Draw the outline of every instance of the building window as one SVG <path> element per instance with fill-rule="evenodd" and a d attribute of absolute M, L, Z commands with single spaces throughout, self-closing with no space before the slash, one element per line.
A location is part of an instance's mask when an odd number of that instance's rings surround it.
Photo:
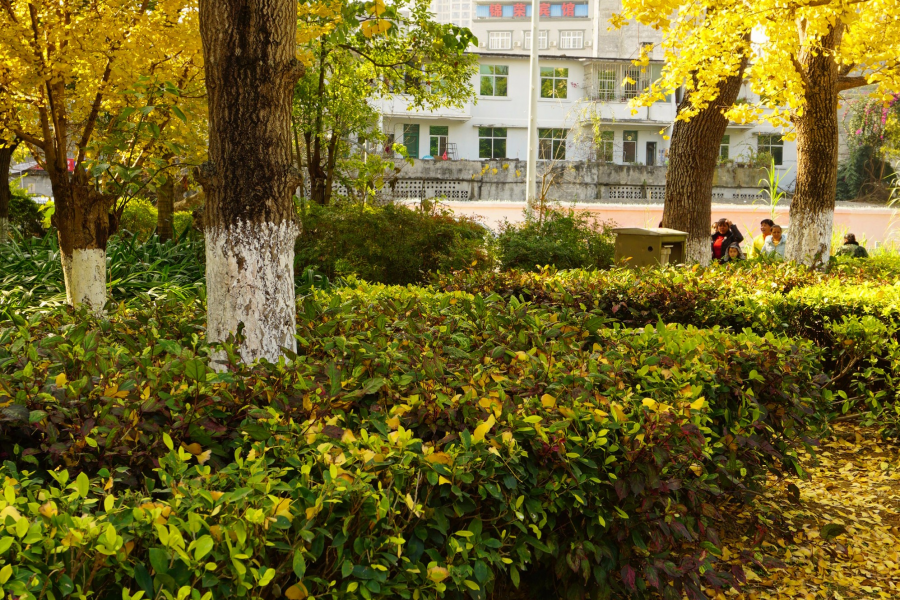
<path fill-rule="evenodd" d="M 775 134 L 760 134 L 758 137 L 758 155 L 767 152 L 773 157 L 775 166 L 781 166 L 783 162 L 783 139 L 781 135 Z"/>
<path fill-rule="evenodd" d="M 720 160 L 724 161 L 729 159 L 730 135 L 723 135 L 720 145 Z"/>
<path fill-rule="evenodd" d="M 429 152 L 432 157 L 437 158 L 443 157 L 447 151 L 448 133 L 448 126 L 430 126 L 429 131 L 430 139 Z"/>
<path fill-rule="evenodd" d="M 601 101 L 615 101 L 617 97 L 617 86 L 618 82 L 617 69 L 617 65 L 609 63 L 595 65 L 596 81 L 596 90 L 595 99 Z"/>
<path fill-rule="evenodd" d="M 476 5 L 476 18 L 490 18 L 490 9 L 489 5 Z"/>
<path fill-rule="evenodd" d="M 574 17 L 588 17 L 589 13 L 588 4 L 576 4 L 574 7 Z"/>
<path fill-rule="evenodd" d="M 601 131 L 597 140 L 597 160 L 603 162 L 614 162 L 614 137 L 615 135 L 613 131 Z"/>
<path fill-rule="evenodd" d="M 539 139 L 539 159 L 544 160 L 564 160 L 566 156 L 566 144 L 567 130 L 563 129 L 538 129 Z"/>
<path fill-rule="evenodd" d="M 507 97 L 508 66 L 494 65 L 480 65 L 480 95 L 484 96 Z"/>
<path fill-rule="evenodd" d="M 623 80 L 624 86 L 624 99 L 630 99 L 639 96 L 650 85 L 649 72 L 645 69 L 639 66 L 626 66 L 624 70 L 624 76 Z"/>
<path fill-rule="evenodd" d="M 582 49 L 584 45 L 583 42 L 583 31 L 560 31 L 560 49 Z"/>
<path fill-rule="evenodd" d="M 479 158 L 484 159 L 499 159 L 506 158 L 506 148 L 507 128 L 479 127 Z"/>
<path fill-rule="evenodd" d="M 411 158 L 419 158 L 419 124 L 407 124 L 403 126 L 403 143 L 407 151 L 407 155 Z"/>
<path fill-rule="evenodd" d="M 541 85 L 541 98 L 558 98 L 563 99 L 567 98 L 568 74 L 568 68 L 540 67 Z"/>
<path fill-rule="evenodd" d="M 623 163 L 637 163 L 637 153 L 638 131 L 623 131 Z"/>
<path fill-rule="evenodd" d="M 498 32 L 489 32 L 489 49 L 498 50 L 511 49 L 511 32 L 507 31 L 500 31 Z"/>
<path fill-rule="evenodd" d="M 539 44 L 538 50 L 544 50 L 548 48 L 549 30 L 540 30 L 538 38 Z M 529 50 L 531 49 L 531 31 L 527 29 L 524 33 L 524 49 Z"/>

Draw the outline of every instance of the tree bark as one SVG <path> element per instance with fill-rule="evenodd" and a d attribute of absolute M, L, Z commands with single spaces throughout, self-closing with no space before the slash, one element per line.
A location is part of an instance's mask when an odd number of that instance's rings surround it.
<path fill-rule="evenodd" d="M 157 233 L 158 237 L 161 242 L 168 242 L 174 238 L 173 218 L 174 212 L 175 181 L 173 173 L 169 173 L 165 182 L 161 184 L 157 191 L 157 210 L 158 214 L 157 229 Z"/>
<path fill-rule="evenodd" d="M 792 119 L 795 127 L 798 158 L 795 190 L 790 209 L 790 226 L 785 255 L 785 259 L 812 266 L 827 264 L 829 260 L 836 194 L 839 134 L 838 117 L 838 66 L 832 57 L 833 50 L 839 47 L 844 26 L 839 21 L 829 34 L 813 44 L 806 43 L 806 34 L 803 23 L 799 24 L 801 40 L 807 50 L 798 57 L 798 68 L 804 76 L 806 105 L 802 115 L 794 115 Z"/>
<path fill-rule="evenodd" d="M 662 227 L 683 231 L 688 233 L 685 251 L 685 262 L 709 265 L 712 258 L 710 247 L 712 189 L 722 138 L 729 123 L 723 112 L 733 105 L 739 94 L 747 59 L 745 55 L 737 73 L 720 83 L 718 98 L 688 121 L 676 121 L 669 150 L 669 162 L 667 172 Z M 679 113 L 690 106 L 690 95 L 686 94 L 678 108 Z"/>
<path fill-rule="evenodd" d="M 292 198 L 299 179 L 290 159 L 292 91 L 303 70 L 295 58 L 296 47 L 297 5 L 293 0 L 200 0 L 200 27 L 204 53 L 210 127 L 209 162 L 199 171 L 206 198 L 204 228 L 206 237 L 208 322 L 207 335 L 209 342 L 221 342 L 244 327 L 234 350 L 245 363 L 262 358 L 275 362 L 287 350 L 296 351 L 296 314 L 293 269 L 293 248 L 297 233 Z M 225 369 L 224 352 L 214 355 L 214 368 Z"/>
<path fill-rule="evenodd" d="M 46 169 L 53 190 L 55 210 L 50 222 L 57 230 L 68 303 L 75 308 L 84 305 L 97 315 L 102 312 L 106 302 L 106 249 L 109 237 L 114 233 L 117 227 L 115 216 L 110 213 L 115 199 L 96 191 L 83 168 L 78 167 L 73 173 L 69 172 L 64 158 L 62 167 L 55 161 L 48 160 Z"/>
<path fill-rule="evenodd" d="M 0 244 L 8 243 L 10 234 L 9 217 L 9 206 L 11 198 L 11 190 L 9 184 L 9 178 L 13 153 L 15 149 L 16 145 L 7 145 L 0 143 Z"/>

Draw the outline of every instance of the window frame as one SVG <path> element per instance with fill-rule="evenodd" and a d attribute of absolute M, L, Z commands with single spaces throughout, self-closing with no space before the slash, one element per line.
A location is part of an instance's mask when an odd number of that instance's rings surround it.
<path fill-rule="evenodd" d="M 540 67 L 540 98 L 545 99 L 567 99 L 569 69 L 566 67 Z M 550 82 L 550 94 L 545 96 L 545 81 Z M 552 71 L 552 73 L 544 73 L 548 71 Z M 565 72 L 561 76 L 560 72 Z"/>
<path fill-rule="evenodd" d="M 448 151 L 449 147 L 449 126 L 431 125 L 429 127 L 429 154 L 432 158 L 436 159 L 443 156 L 443 153 Z M 435 142 L 437 142 L 437 153 L 432 152 Z M 443 139 L 444 147 L 444 152 L 440 152 L 441 148 L 441 139 Z"/>
<path fill-rule="evenodd" d="M 546 50 L 549 46 L 549 30 L 539 30 L 538 40 L 539 44 L 539 50 Z M 523 39 L 523 50 L 531 50 L 531 45 L 530 38 L 531 32 L 530 30 L 524 30 Z"/>
<path fill-rule="evenodd" d="M 775 133 L 760 133 L 757 137 L 757 155 L 767 151 L 773 157 L 775 166 L 783 166 L 784 139 L 783 135 Z M 764 138 L 766 141 L 765 145 L 763 142 Z"/>
<path fill-rule="evenodd" d="M 502 127 L 478 127 L 479 153 L 479 159 L 483 160 L 506 159 L 508 128 Z M 484 156 L 483 142 L 489 141 L 490 147 L 490 156 Z M 498 151 L 498 144 L 503 151 Z M 498 135 L 500 131 L 503 135 Z"/>
<path fill-rule="evenodd" d="M 722 140 L 720 142 L 719 160 L 724 161 L 729 160 L 730 154 L 730 134 L 723 134 Z"/>
<path fill-rule="evenodd" d="M 538 128 L 538 143 L 539 141 L 538 156 L 538 160 L 566 160 L 568 130 L 563 128 Z M 551 156 L 547 158 L 547 147 L 549 146 Z"/>
<path fill-rule="evenodd" d="M 615 131 L 611 130 L 598 132 L 600 137 L 595 139 L 595 143 L 598 161 L 606 163 L 614 163 L 615 159 L 614 153 L 615 147 Z"/>
<path fill-rule="evenodd" d="M 504 30 L 499 31 L 488 31 L 488 50 L 508 50 L 512 48 L 512 31 Z M 495 46 L 495 40 L 504 41 L 508 44 L 505 46 L 499 45 Z"/>
<path fill-rule="evenodd" d="M 483 97 L 498 98 L 504 98 L 508 97 L 508 89 L 509 65 L 481 64 L 479 67 L 479 96 Z M 491 94 L 484 94 L 485 84 L 486 80 L 491 82 Z M 503 94 L 498 93 L 498 86 L 501 79 L 503 80 Z M 504 69 L 506 73 L 497 73 L 496 69 Z M 484 72 L 485 67 L 492 70 L 488 73 Z"/>
<path fill-rule="evenodd" d="M 623 90 L 623 97 L 626 101 L 641 95 L 650 84 L 650 74 L 648 69 L 642 66 L 628 65 L 624 65 L 622 76 Z M 624 82 L 628 78 L 632 79 L 635 83 L 631 84 Z"/>
<path fill-rule="evenodd" d="M 568 50 L 583 49 L 584 47 L 584 30 L 559 30 L 559 48 Z M 576 37 L 578 41 L 578 45 L 571 45 L 571 43 Z M 569 44 L 568 46 L 564 41 L 567 36 L 570 37 Z"/>

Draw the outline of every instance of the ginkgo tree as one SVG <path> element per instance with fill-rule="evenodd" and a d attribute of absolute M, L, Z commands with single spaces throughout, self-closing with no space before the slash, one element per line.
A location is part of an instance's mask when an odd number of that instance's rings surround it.
<path fill-rule="evenodd" d="M 692 107 L 679 112 L 678 119 L 688 121 L 718 99 L 720 83 L 737 74 L 740 62 L 718 60 L 714 57 L 747 51 L 733 43 L 735 31 L 752 31 L 758 42 L 751 46 L 746 76 L 759 99 L 755 102 L 725 107 L 724 115 L 735 122 L 766 121 L 784 130 L 786 139 L 796 138 L 798 161 L 786 258 L 808 264 L 818 264 L 828 260 L 833 223 L 838 155 L 838 114 L 840 92 L 872 83 L 875 95 L 888 99 L 900 86 L 900 0 L 700 0 L 692 3 L 678 0 L 623 0 L 621 14 L 613 18 L 614 24 L 622 24 L 627 17 L 662 31 L 667 62 L 660 77 L 637 102 L 646 104 L 684 85 L 692 99 Z"/>
<path fill-rule="evenodd" d="M 106 301 L 106 244 L 117 227 L 115 208 L 117 193 L 99 184 L 93 170 L 105 139 L 116 135 L 117 114 L 129 105 L 128 93 L 141 78 L 149 76 L 160 82 L 176 81 L 186 61 L 199 60 L 200 51 L 195 0 L 83 0 L 77 3 L 52 0 L 0 0 L 0 97 L 0 113 L 4 114 L 0 134 L 6 141 L 16 137 L 26 145 L 50 178 L 56 208 L 52 220 L 58 234 L 68 300 L 74 306 L 85 304 L 95 311 L 101 311 Z"/>

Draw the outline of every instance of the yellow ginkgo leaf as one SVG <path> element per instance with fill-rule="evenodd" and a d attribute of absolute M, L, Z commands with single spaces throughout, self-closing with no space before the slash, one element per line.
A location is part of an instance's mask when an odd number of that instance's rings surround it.
<path fill-rule="evenodd" d="M 555 397 L 549 394 L 544 394 L 541 398 L 541 402 L 544 408 L 550 409 L 556 406 L 557 401 Z"/>
<path fill-rule="evenodd" d="M 452 484 L 452 482 L 448 479 L 442 476 L 439 476 L 439 485 L 450 484 Z"/>
<path fill-rule="evenodd" d="M 55 383 L 58 388 L 60 388 L 64 387 L 67 383 L 67 378 L 65 372 L 58 374 L 55 380 Z"/>
<path fill-rule="evenodd" d="M 223 495 L 224 497 L 224 492 L 218 491 L 212 491 L 211 490 L 210 495 L 214 501 L 218 501 Z"/>
<path fill-rule="evenodd" d="M 196 458 L 199 464 L 204 464 L 210 459 L 211 455 L 211 450 L 206 450 L 196 455 Z"/>
<path fill-rule="evenodd" d="M 703 471 L 702 467 L 698 464 L 694 463 L 696 464 L 693 464 L 689 467 L 692 472 L 696 475 L 698 476 L 702 475 Z"/>
<path fill-rule="evenodd" d="M 201 446 L 197 443 L 192 443 L 187 445 L 183 444 L 182 445 L 183 448 L 190 453 L 195 456 L 199 454 L 203 451 Z"/>
<path fill-rule="evenodd" d="M 50 518 L 58 514 L 57 508 L 54 502 L 49 501 L 40 507 L 40 514 L 45 517 Z"/>
<path fill-rule="evenodd" d="M 691 409 L 695 410 L 699 410 L 703 408 L 705 404 L 705 400 L 703 397 L 699 398 L 690 404 Z"/>
<path fill-rule="evenodd" d="M 483 441 L 486 434 L 492 428 L 496 421 L 494 416 L 490 415 L 487 421 L 476 427 L 473 435 L 473 439 L 475 442 L 479 442 Z"/>
<path fill-rule="evenodd" d="M 386 421 L 386 424 L 390 427 L 395 430 L 399 428 L 400 424 L 400 421 L 398 416 L 394 416 Z"/>

